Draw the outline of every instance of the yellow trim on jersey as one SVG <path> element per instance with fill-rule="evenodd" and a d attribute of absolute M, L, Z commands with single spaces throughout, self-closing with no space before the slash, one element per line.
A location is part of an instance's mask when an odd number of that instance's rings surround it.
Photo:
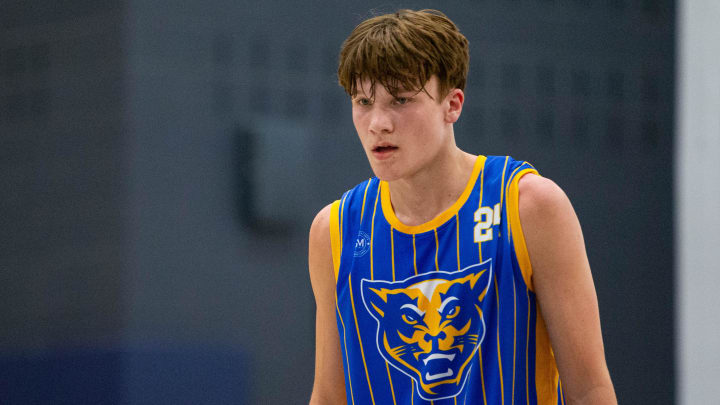
<path fill-rule="evenodd" d="M 480 175 L 480 189 L 478 205 L 478 210 L 482 207 L 484 188 L 484 170 L 483 170 Z M 482 242 L 475 242 L 478 244 L 479 262 L 483 262 L 482 247 Z"/>
<path fill-rule="evenodd" d="M 392 281 L 394 282 L 396 281 L 395 276 L 395 265 L 394 246 L 394 242 L 393 229 L 391 226 L 390 230 L 391 248 L 391 252 L 392 272 Z"/>
<path fill-rule="evenodd" d="M 539 307 L 537 307 L 536 334 L 536 358 L 535 362 L 536 366 L 535 374 L 537 401 L 538 405 L 557 405 L 558 401 L 558 392 L 559 374 L 557 369 L 553 351 L 551 347 L 546 327 Z"/>
<path fill-rule="evenodd" d="M 531 303 L 530 298 L 529 291 L 530 290 L 526 289 L 526 293 L 528 305 L 527 312 L 528 313 L 526 331 L 526 349 L 525 353 L 526 365 L 525 373 L 526 389 L 526 405 L 530 405 L 529 396 L 529 350 L 530 330 L 531 308 Z"/>
<path fill-rule="evenodd" d="M 332 256 L 335 280 L 337 282 L 339 274 L 341 252 L 342 248 L 340 230 L 340 200 L 336 200 L 331 204 L 330 217 L 330 233 Z"/>
<path fill-rule="evenodd" d="M 379 193 L 379 189 L 376 194 L 375 204 L 374 205 L 371 223 L 370 244 L 370 268 L 371 280 L 374 280 L 374 256 L 373 254 L 374 250 L 373 245 L 374 247 L 374 225 L 375 217 L 378 201 Z"/>
<path fill-rule="evenodd" d="M 486 391 L 485 387 L 484 374 L 484 370 L 482 358 L 482 345 L 479 345 L 478 350 L 479 367 L 481 376 L 481 380 L 483 397 L 483 405 L 487 405 Z"/>
<path fill-rule="evenodd" d="M 365 358 L 363 346 L 362 341 L 360 334 L 360 330 L 357 318 L 352 290 L 352 284 L 351 280 L 352 274 L 348 275 L 348 285 L 350 294 L 351 302 L 357 335 L 362 358 L 369 390 L 372 402 L 373 405 L 375 405 L 375 402 L 369 375 L 367 364 Z"/>
<path fill-rule="evenodd" d="M 342 247 L 343 239 L 343 227 L 344 221 L 343 223 L 344 217 L 344 207 L 347 201 L 347 194 L 345 194 L 342 199 L 340 203 L 340 227 L 339 225 L 340 233 L 340 243 Z"/>
<path fill-rule="evenodd" d="M 484 370 L 482 358 L 482 346 L 480 345 L 478 349 L 478 354 L 481 378 L 482 389 L 483 397 L 483 404 L 487 405 L 486 391 L 484 377 Z M 484 189 L 484 170 L 481 171 L 480 178 L 480 187 L 478 207 L 479 209 L 482 205 Z M 482 247 L 482 242 L 477 242 L 478 246 L 479 262 L 483 262 Z"/>
<path fill-rule="evenodd" d="M 484 166 L 486 160 L 485 156 L 479 155 L 476 160 L 470 178 L 467 183 L 463 192 L 453 205 L 430 221 L 420 225 L 412 226 L 403 224 L 395 215 L 390 198 L 390 192 L 388 183 L 384 181 L 380 181 L 382 210 L 386 219 L 393 228 L 401 232 L 409 234 L 416 234 L 426 232 L 438 227 L 447 221 L 455 215 L 465 203 L 470 195 L 477 179 Z"/>
<path fill-rule="evenodd" d="M 362 206 L 361 211 L 361 217 L 360 222 L 362 223 L 364 217 L 364 213 L 366 201 L 367 192 L 370 184 L 371 182 L 371 178 L 367 183 L 364 191 L 363 198 Z"/>
<path fill-rule="evenodd" d="M 347 373 L 350 391 L 351 395 L 352 405 L 354 405 L 354 398 L 352 386 L 352 380 L 351 376 L 350 371 L 349 357 L 347 351 L 347 343 L 345 327 L 343 319 L 341 314 L 339 308 L 337 301 L 337 290 L 335 293 L 335 304 L 338 316 L 342 325 L 344 346 L 345 352 L 345 363 L 347 367 Z"/>
<path fill-rule="evenodd" d="M 496 296 L 497 310 L 497 314 L 498 319 L 497 323 L 498 325 L 496 329 L 497 345 L 498 365 L 500 385 L 501 397 L 501 404 L 504 404 L 504 382 L 502 365 L 501 352 L 501 345 L 499 332 L 500 330 L 500 301 L 497 282 L 497 274 L 494 274 L 494 284 Z"/>
<path fill-rule="evenodd" d="M 413 257 L 414 271 L 416 276 L 418 273 L 417 267 L 417 263 L 416 256 L 417 256 L 416 249 L 415 234 L 412 235 L 413 241 Z"/>
<path fill-rule="evenodd" d="M 460 232 L 459 227 L 459 216 L 456 212 L 455 216 L 456 220 L 456 238 L 457 258 L 457 266 L 458 264 L 457 270 L 461 269 L 459 246 L 460 248 L 459 236 Z"/>
<path fill-rule="evenodd" d="M 504 190 L 505 184 L 505 179 L 507 167 L 508 162 L 510 157 L 506 155 L 504 165 L 502 173 L 501 183 L 500 200 L 500 207 L 502 207 L 503 203 L 504 193 L 505 195 L 505 188 Z"/>
<path fill-rule="evenodd" d="M 394 253 L 394 249 L 393 230 L 391 226 L 390 230 L 391 248 L 391 258 L 393 283 L 395 280 L 395 270 Z M 395 398 L 394 386 L 391 377 L 388 360 L 385 361 L 392 396 L 394 405 L 397 405 L 396 396 Z M 374 218 L 372 222 L 374 223 Z M 376 205 L 377 207 L 377 200 Z M 374 224 L 373 226 L 374 229 Z M 372 263 L 372 258 L 371 261 Z"/>
<path fill-rule="evenodd" d="M 537 170 L 530 168 L 519 171 L 512 180 L 507 190 L 507 200 L 506 205 L 510 231 L 517 260 L 524 280 L 527 287 L 530 291 L 534 291 L 532 280 L 532 268 L 520 220 L 518 202 L 518 196 L 519 192 L 518 187 L 519 180 L 525 175 L 529 173 L 538 175 Z"/>
<path fill-rule="evenodd" d="M 393 384 L 392 379 L 390 373 L 389 365 L 388 361 L 385 361 L 386 365 L 387 372 L 389 380 L 389 384 L 391 389 L 391 392 L 393 400 L 393 404 L 396 405 L 397 405 L 397 402 L 395 396 Z"/>
<path fill-rule="evenodd" d="M 436 245 L 435 254 L 435 263 L 436 271 L 439 271 L 438 256 L 439 249 L 439 245 L 437 229 L 434 230 L 435 242 L 435 247 Z"/>

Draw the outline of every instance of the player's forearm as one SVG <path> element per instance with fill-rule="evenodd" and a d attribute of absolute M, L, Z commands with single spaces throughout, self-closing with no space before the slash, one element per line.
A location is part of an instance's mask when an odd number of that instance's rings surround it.
<path fill-rule="evenodd" d="M 327 395 L 320 394 L 318 391 L 314 390 L 311 396 L 310 400 L 309 405 L 347 405 L 346 399 L 342 396 L 337 396 L 334 399 Z"/>
<path fill-rule="evenodd" d="M 575 398 L 569 397 L 564 398 L 567 405 L 617 405 L 617 401 L 613 386 L 610 382 L 610 385 L 596 386 Z"/>

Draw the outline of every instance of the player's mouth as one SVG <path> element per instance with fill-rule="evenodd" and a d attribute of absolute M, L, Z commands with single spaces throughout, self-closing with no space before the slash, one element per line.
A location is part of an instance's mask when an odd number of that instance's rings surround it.
<path fill-rule="evenodd" d="M 386 159 L 390 157 L 399 147 L 389 144 L 382 143 L 377 145 L 372 148 L 372 153 L 374 157 L 380 160 Z"/>

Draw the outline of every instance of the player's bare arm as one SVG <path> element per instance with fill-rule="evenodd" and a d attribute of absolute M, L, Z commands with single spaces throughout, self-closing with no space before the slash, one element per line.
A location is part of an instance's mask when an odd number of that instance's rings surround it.
<path fill-rule="evenodd" d="M 544 317 L 555 356 L 567 404 L 618 404 L 605 360 L 596 294 L 579 222 L 570 202 L 564 192 L 551 180 L 530 173 L 519 181 L 519 210 L 521 222 L 533 271 L 532 281 L 540 308 Z"/>
<path fill-rule="evenodd" d="M 335 283 L 332 257 L 329 225 L 330 221 L 330 204 L 318 213 L 311 226 L 309 237 L 309 265 L 310 277 L 316 303 L 316 347 L 314 383 L 310 404 L 315 405 L 346 404 L 346 396 L 338 331 L 335 322 Z"/>

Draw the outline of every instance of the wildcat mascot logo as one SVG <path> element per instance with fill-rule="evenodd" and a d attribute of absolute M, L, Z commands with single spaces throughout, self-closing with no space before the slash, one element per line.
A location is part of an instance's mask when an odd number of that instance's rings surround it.
<path fill-rule="evenodd" d="M 455 397 L 462 391 L 471 367 L 470 363 L 485 335 L 485 326 L 481 304 L 488 291 L 492 270 L 491 260 L 454 272 L 434 271 L 413 276 L 401 281 L 393 282 L 363 279 L 361 285 L 362 297 L 365 307 L 378 323 L 376 346 L 383 358 L 394 367 L 415 380 L 419 396 L 426 400 L 436 400 Z"/>

